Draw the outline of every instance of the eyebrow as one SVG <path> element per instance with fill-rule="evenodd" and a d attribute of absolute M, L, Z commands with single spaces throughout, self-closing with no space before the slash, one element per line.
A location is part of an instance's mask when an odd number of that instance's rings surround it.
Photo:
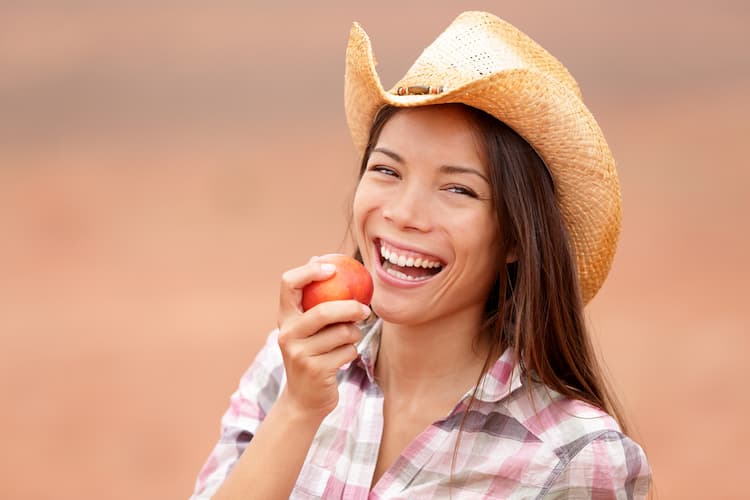
<path fill-rule="evenodd" d="M 474 168 L 451 165 L 442 165 L 439 170 L 444 173 L 473 174 L 484 180 L 487 184 L 491 184 L 488 178 L 478 170 Z M 389 157 L 395 161 L 402 164 L 404 163 L 404 159 L 398 154 L 388 149 L 381 147 L 377 147 L 372 150 L 373 154 L 375 152 L 381 153 Z"/>
<path fill-rule="evenodd" d="M 374 152 L 378 152 L 386 155 L 393 159 L 395 161 L 399 163 L 404 163 L 404 161 L 402 157 L 396 153 L 392 151 L 382 147 L 377 147 L 372 150 L 373 154 Z"/>
<path fill-rule="evenodd" d="M 440 167 L 440 171 L 447 173 L 466 173 L 473 174 L 480 177 L 482 179 L 488 184 L 492 185 L 491 184 L 488 178 L 483 174 L 479 171 L 473 168 L 467 167 L 448 165 L 444 165 Z"/>

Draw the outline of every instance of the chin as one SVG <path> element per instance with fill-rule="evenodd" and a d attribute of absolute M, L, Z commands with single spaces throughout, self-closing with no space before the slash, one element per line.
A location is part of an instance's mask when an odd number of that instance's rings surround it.
<path fill-rule="evenodd" d="M 377 316 L 385 322 L 394 324 L 405 325 L 418 323 L 424 321 L 424 312 L 416 308 L 407 306 L 406 308 L 400 307 L 389 307 L 385 305 L 384 301 L 378 300 L 377 292 L 375 292 L 370 307 Z M 395 301 L 388 301 L 392 303 Z"/>

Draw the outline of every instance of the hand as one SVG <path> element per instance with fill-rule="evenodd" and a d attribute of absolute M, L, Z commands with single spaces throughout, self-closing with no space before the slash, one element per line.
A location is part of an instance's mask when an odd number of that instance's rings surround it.
<path fill-rule="evenodd" d="M 281 279 L 278 340 L 282 354 L 287 377 L 287 385 L 282 396 L 296 411 L 323 418 L 335 408 L 338 402 L 338 387 L 336 375 L 339 368 L 357 357 L 356 343 L 361 339 L 361 332 L 354 323 L 369 317 L 370 308 L 354 300 L 322 302 L 304 313 L 301 305 L 302 289 L 311 282 L 328 278 L 335 273 L 335 265 L 318 262 L 314 256 L 306 265 L 285 272 Z"/>

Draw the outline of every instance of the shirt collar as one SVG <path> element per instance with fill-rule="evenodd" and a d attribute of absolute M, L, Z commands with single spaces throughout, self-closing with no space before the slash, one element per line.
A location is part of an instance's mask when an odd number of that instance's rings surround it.
<path fill-rule="evenodd" d="M 522 380 L 520 366 L 512 349 L 508 348 L 503 353 L 491 367 L 489 371 L 481 378 L 477 392 L 476 399 L 486 402 L 496 402 L 504 398 L 514 391 L 522 386 Z M 355 362 L 364 369 L 370 382 L 375 383 L 375 365 L 379 349 L 382 324 L 382 319 L 378 318 L 373 324 L 363 326 L 363 338 L 358 345 L 359 356 Z M 467 392 L 466 397 L 474 393 L 474 387 Z"/>
<path fill-rule="evenodd" d="M 504 398 L 522 386 L 521 370 L 513 349 L 507 348 L 480 381 L 478 390 L 476 395 L 476 399 L 486 402 L 497 402 Z M 469 393 L 473 393 L 473 389 Z"/>
<path fill-rule="evenodd" d="M 370 325 L 366 325 L 362 326 L 363 336 L 357 347 L 359 354 L 356 363 L 364 369 L 370 382 L 375 384 L 375 363 L 377 359 L 380 343 L 380 335 L 382 324 L 382 319 L 378 318 L 375 322 Z"/>

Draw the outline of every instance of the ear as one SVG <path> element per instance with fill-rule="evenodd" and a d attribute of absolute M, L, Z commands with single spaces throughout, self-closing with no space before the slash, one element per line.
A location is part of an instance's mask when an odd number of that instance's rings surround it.
<path fill-rule="evenodd" d="M 508 249 L 506 253 L 505 262 L 507 264 L 517 262 L 518 258 L 516 253 L 516 249 L 515 245 L 511 245 Z"/>

